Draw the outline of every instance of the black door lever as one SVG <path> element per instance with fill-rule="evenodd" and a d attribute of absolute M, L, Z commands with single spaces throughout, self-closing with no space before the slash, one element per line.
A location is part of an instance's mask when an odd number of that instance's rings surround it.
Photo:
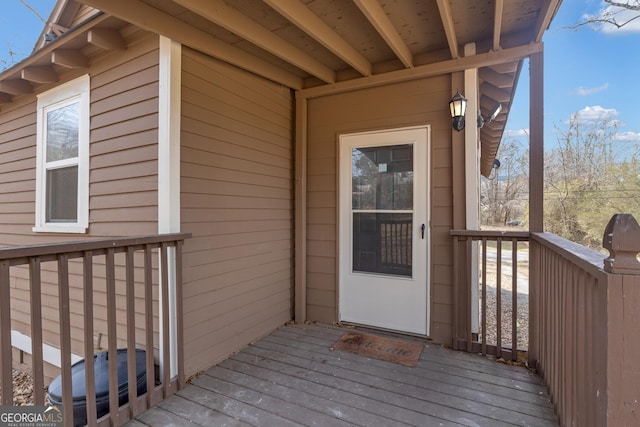
<path fill-rule="evenodd" d="M 426 228 L 425 224 L 422 224 L 421 229 L 421 233 L 422 239 L 424 239 L 425 229 Z"/>

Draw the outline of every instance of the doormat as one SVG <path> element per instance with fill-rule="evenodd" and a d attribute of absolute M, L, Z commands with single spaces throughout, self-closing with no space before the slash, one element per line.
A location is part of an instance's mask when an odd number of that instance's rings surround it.
<path fill-rule="evenodd" d="M 419 358 L 423 348 L 423 344 L 418 342 L 408 342 L 374 335 L 351 332 L 347 332 L 330 348 L 333 350 L 340 350 L 391 362 L 407 366 L 415 366 Z"/>

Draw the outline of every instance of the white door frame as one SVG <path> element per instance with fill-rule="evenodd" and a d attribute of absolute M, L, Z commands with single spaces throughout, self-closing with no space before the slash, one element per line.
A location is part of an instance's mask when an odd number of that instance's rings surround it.
<path fill-rule="evenodd" d="M 424 125 L 354 133 L 346 133 L 339 135 L 338 148 L 338 214 L 337 222 L 338 230 L 338 292 L 338 320 L 356 323 L 360 323 L 343 317 L 343 296 L 346 276 L 351 274 L 352 244 L 351 235 L 352 231 L 351 208 L 351 172 L 347 177 L 345 162 L 351 162 L 351 151 L 348 155 L 342 152 L 346 149 L 342 142 L 344 137 L 374 135 L 410 130 L 426 130 L 426 145 L 419 150 L 425 158 L 423 162 L 424 168 L 422 181 L 425 189 L 417 187 L 415 191 L 425 191 L 424 201 L 425 241 L 424 272 L 425 287 L 424 304 L 424 328 L 420 327 L 420 331 L 407 330 L 405 332 L 428 336 L 430 332 L 431 309 L 430 302 L 430 187 L 431 159 L 430 126 Z M 386 329 L 400 330 L 392 327 L 388 328 L 377 325 L 369 325 Z M 376 147 L 381 144 L 371 144 Z M 414 224 L 414 229 L 419 225 Z M 418 261 L 416 256 L 414 262 Z"/>

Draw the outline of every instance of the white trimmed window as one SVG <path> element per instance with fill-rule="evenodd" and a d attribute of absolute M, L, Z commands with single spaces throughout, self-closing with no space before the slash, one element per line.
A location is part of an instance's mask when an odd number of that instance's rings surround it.
<path fill-rule="evenodd" d="M 85 75 L 38 95 L 37 108 L 36 216 L 33 231 L 47 232 L 85 233 L 88 227 L 89 163 L 89 119 L 90 77 Z"/>

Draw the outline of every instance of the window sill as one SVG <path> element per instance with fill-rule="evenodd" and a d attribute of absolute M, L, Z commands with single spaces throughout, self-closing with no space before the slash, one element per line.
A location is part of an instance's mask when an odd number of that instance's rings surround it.
<path fill-rule="evenodd" d="M 68 233 L 83 234 L 87 232 L 87 228 L 79 225 L 74 224 L 62 225 L 63 224 L 57 225 L 48 224 L 43 226 L 36 226 L 32 228 L 32 232 L 43 233 Z"/>

